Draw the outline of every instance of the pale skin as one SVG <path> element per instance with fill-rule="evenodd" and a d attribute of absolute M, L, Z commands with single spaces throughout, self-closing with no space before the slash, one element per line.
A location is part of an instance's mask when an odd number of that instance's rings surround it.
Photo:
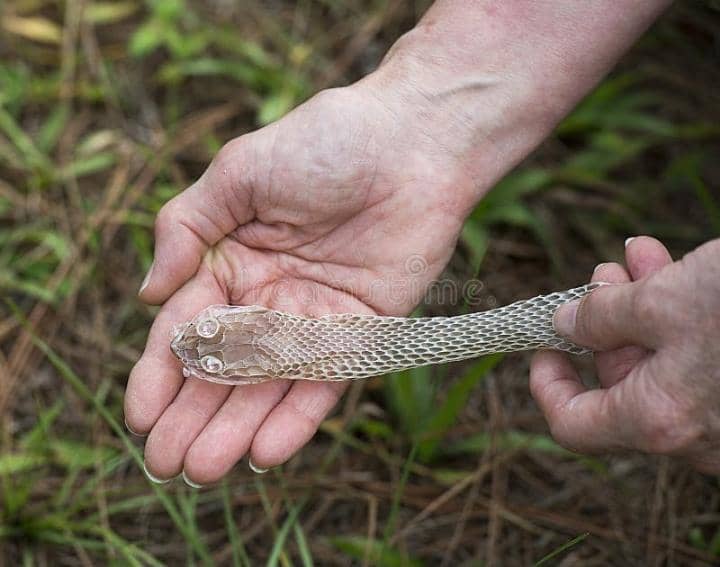
<path fill-rule="evenodd" d="M 596 350 L 594 357 L 600 388 L 590 389 L 584 386 L 567 356 L 554 352 L 539 352 L 533 356 L 529 388 L 547 418 L 554 438 L 569 449 L 585 453 L 602 453 L 627 450 L 682 457 L 698 470 L 711 474 L 720 473 L 720 350 L 717 345 L 720 334 L 720 239 L 708 242 L 674 263 L 662 243 L 644 235 L 627 242 L 625 266 L 615 263 L 600 264 L 591 279 L 619 284 L 600 288 L 576 304 L 561 307 L 555 314 L 555 327 L 560 333 Z"/>
<path fill-rule="evenodd" d="M 164 481 L 183 473 L 187 481 L 205 485 L 218 480 L 246 455 L 257 469 L 281 465 L 308 442 L 348 385 L 344 383 L 274 382 L 232 388 L 184 377 L 168 346 L 171 327 L 213 303 L 258 304 L 313 316 L 331 311 L 406 315 L 416 304 L 424 287 L 437 277 L 451 255 L 464 219 L 488 189 L 551 132 L 552 128 L 604 74 L 664 8 L 667 1 L 509 2 L 443 0 L 436 2 L 416 28 L 398 41 L 377 71 L 352 86 L 322 92 L 274 124 L 226 143 L 202 177 L 163 208 L 157 219 L 155 261 L 139 296 L 144 302 L 163 305 L 151 329 L 145 351 L 130 375 L 125 402 L 126 423 L 133 432 L 148 436 L 145 449 L 146 469 L 153 478 Z M 588 413 L 586 445 L 567 435 L 566 419 L 586 419 L 569 411 L 583 392 L 562 357 L 544 352 L 535 358 L 531 386 L 559 441 L 582 450 L 634 448 L 682 454 L 678 447 L 642 446 L 629 434 L 607 441 L 613 432 L 594 433 L 598 411 Z M 661 263 L 646 265 L 645 256 L 661 255 L 659 242 L 638 240 L 628 251 L 627 267 L 605 267 L 598 273 L 613 281 L 642 280 Z M 629 356 L 622 351 L 597 358 L 602 380 L 603 368 Z M 422 256 L 428 267 L 420 273 L 408 273 L 406 261 L 411 256 Z M 405 282 L 405 290 L 391 289 L 399 281 Z"/>

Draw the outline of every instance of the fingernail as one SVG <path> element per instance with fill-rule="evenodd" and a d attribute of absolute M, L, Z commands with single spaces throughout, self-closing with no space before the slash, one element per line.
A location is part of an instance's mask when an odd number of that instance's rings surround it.
<path fill-rule="evenodd" d="M 593 275 L 601 268 L 606 265 L 608 264 L 608 262 L 604 262 L 597 265 L 595 267 L 593 271 Z"/>
<path fill-rule="evenodd" d="M 553 319 L 553 325 L 558 334 L 565 336 L 571 336 L 574 334 L 576 321 L 577 312 L 580 300 L 575 300 L 558 308 L 555 313 Z"/>
<path fill-rule="evenodd" d="M 145 437 L 146 435 L 138 433 L 131 428 L 127 422 L 126 418 L 124 421 L 125 428 L 132 434 L 132 435 L 140 437 Z"/>
<path fill-rule="evenodd" d="M 194 482 L 188 478 L 184 470 L 182 473 L 182 478 L 186 485 L 190 487 L 195 489 L 199 489 L 203 487 L 203 485 Z"/>
<path fill-rule="evenodd" d="M 630 237 L 626 239 L 624 243 L 625 248 L 627 248 L 631 241 L 635 239 L 637 237 Z"/>
<path fill-rule="evenodd" d="M 146 466 L 145 462 L 143 462 L 143 469 L 146 476 L 149 480 L 155 484 L 167 484 L 172 479 L 160 479 L 152 475 L 148 470 Z"/>
<path fill-rule="evenodd" d="M 154 265 L 154 261 L 153 261 L 150 266 L 146 275 L 145 276 L 141 285 L 138 293 L 141 294 L 145 289 L 149 283 L 153 271 Z"/>
<path fill-rule="evenodd" d="M 257 467 L 252 461 L 251 459 L 248 459 L 248 464 L 250 469 L 254 472 L 258 474 L 263 474 L 265 473 L 270 469 Z"/>

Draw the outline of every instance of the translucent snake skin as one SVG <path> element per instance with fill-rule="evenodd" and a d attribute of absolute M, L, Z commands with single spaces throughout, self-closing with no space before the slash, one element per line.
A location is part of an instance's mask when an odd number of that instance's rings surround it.
<path fill-rule="evenodd" d="M 487 354 L 545 348 L 583 354 L 587 350 L 560 337 L 553 329 L 552 316 L 561 304 L 583 297 L 601 284 L 594 283 L 513 303 L 505 307 L 453 317 L 409 318 L 348 314 L 331 314 L 316 319 L 280 312 L 257 306 L 213 305 L 203 310 L 194 319 L 175 328 L 171 348 L 184 365 L 184 375 L 219 383 L 235 385 L 258 383 L 273 379 L 340 380 L 359 379 L 426 365 L 460 360 Z"/>

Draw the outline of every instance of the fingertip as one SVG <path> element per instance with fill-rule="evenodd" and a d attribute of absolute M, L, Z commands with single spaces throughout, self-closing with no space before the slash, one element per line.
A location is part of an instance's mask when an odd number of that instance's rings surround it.
<path fill-rule="evenodd" d="M 141 360 L 132 368 L 127 384 L 123 402 L 124 419 L 126 428 L 133 434 L 139 436 L 146 436 L 152 428 L 160 412 L 148 412 L 147 397 L 141 393 L 137 393 L 137 385 L 140 380 L 139 375 L 142 374 Z"/>
<path fill-rule="evenodd" d="M 197 442 L 204 433 L 204 430 L 188 449 L 183 461 L 183 475 L 197 485 L 204 486 L 213 484 L 221 480 L 234 467 L 234 462 L 226 463 L 221 447 L 215 446 L 210 446 Z M 232 444 L 232 439 L 228 439 L 228 443 Z"/>
<path fill-rule="evenodd" d="M 163 367 L 143 356 L 131 371 L 128 381 L 124 398 L 124 412 L 126 423 L 129 429 L 137 435 L 147 436 L 164 410 L 176 394 L 183 380 L 179 371 L 174 368 Z"/>
<path fill-rule="evenodd" d="M 231 470 L 250 450 L 254 437 L 268 415 L 285 394 L 289 386 L 288 381 L 278 380 L 234 388 L 225 402 L 193 442 L 184 457 L 184 470 L 196 483 L 209 484 L 217 482 Z M 279 437 L 286 438 L 288 434 L 281 432 Z"/>
<path fill-rule="evenodd" d="M 606 262 L 597 265 L 594 270 L 592 275 L 591 282 L 622 283 L 626 283 L 630 281 L 630 277 L 626 269 L 618 263 L 614 262 Z"/>
<path fill-rule="evenodd" d="M 626 261 L 629 272 L 633 280 L 637 280 L 647 276 L 657 271 L 666 265 L 672 263 L 672 258 L 666 247 L 656 238 L 649 236 L 639 236 L 626 240 Z"/>
<path fill-rule="evenodd" d="M 148 284 L 144 289 L 141 289 L 138 293 L 138 297 L 142 303 L 152 306 L 159 306 L 163 304 L 167 298 L 166 294 L 157 293 L 155 289 Z"/>
<path fill-rule="evenodd" d="M 332 381 L 296 381 L 282 400 L 269 414 L 256 434 L 250 449 L 250 458 L 258 468 L 271 468 L 286 462 L 295 454 L 313 437 L 322 421 L 333 408 L 342 394 L 348 386 L 348 382 Z"/>
<path fill-rule="evenodd" d="M 143 471 L 148 480 L 154 484 L 160 485 L 169 483 L 172 479 L 172 476 L 165 478 L 156 475 L 151 472 L 145 461 L 143 461 Z"/>
<path fill-rule="evenodd" d="M 267 468 L 261 467 L 257 465 L 253 462 L 252 457 L 248 458 L 248 465 L 252 472 L 256 473 L 257 474 L 264 474 L 269 471 L 269 467 Z"/>
<path fill-rule="evenodd" d="M 154 260 L 150 265 L 150 266 L 140 286 L 138 294 L 142 295 L 144 291 L 147 287 L 151 279 L 154 266 Z"/>
<path fill-rule="evenodd" d="M 183 470 L 181 474 L 181 476 L 185 484 L 190 487 L 194 489 L 198 489 L 203 488 L 204 485 L 198 483 L 194 481 L 187 475 L 185 470 Z"/>
<path fill-rule="evenodd" d="M 296 422 L 293 417 L 285 414 L 280 414 L 268 419 L 258 431 L 252 442 L 248 457 L 249 468 L 254 472 L 261 474 L 269 469 L 283 464 L 295 455 L 312 437 L 316 430 L 305 422 Z M 292 431 L 292 435 L 282 434 L 281 431 Z M 285 429 L 286 426 L 292 429 Z"/>
<path fill-rule="evenodd" d="M 126 430 L 131 434 L 138 437 L 145 437 L 148 433 L 142 432 L 134 427 L 129 423 L 127 415 L 126 415 L 124 419 L 124 425 Z"/>
<path fill-rule="evenodd" d="M 157 261 L 153 261 L 139 289 L 138 294 L 139 299 L 144 303 L 150 305 L 162 305 L 170 296 L 175 291 L 180 288 L 191 275 L 186 277 L 182 273 L 180 278 L 176 277 L 169 277 L 161 263 Z"/>

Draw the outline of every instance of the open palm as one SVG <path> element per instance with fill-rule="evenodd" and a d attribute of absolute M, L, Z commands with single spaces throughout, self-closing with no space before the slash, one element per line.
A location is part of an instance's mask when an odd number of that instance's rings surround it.
<path fill-rule="evenodd" d="M 282 464 L 311 438 L 323 418 L 331 410 L 347 385 L 341 382 L 272 381 L 250 386 L 230 387 L 182 377 L 181 368 L 168 347 L 171 328 L 210 304 L 262 305 L 290 312 L 314 315 L 336 312 L 407 314 L 446 264 L 470 204 L 471 183 L 459 161 L 445 150 L 425 145 L 422 136 L 406 127 L 400 132 L 391 107 L 376 98 L 352 89 L 336 89 L 319 94 L 277 123 L 229 142 L 196 183 L 167 204 L 157 217 L 155 262 L 140 298 L 149 303 L 164 303 L 150 331 L 145 351 L 130 375 L 125 402 L 126 423 L 133 431 L 148 435 L 145 452 L 147 470 L 157 479 L 169 479 L 182 472 L 192 481 L 203 484 L 218 480 L 247 452 L 256 469 Z"/>

